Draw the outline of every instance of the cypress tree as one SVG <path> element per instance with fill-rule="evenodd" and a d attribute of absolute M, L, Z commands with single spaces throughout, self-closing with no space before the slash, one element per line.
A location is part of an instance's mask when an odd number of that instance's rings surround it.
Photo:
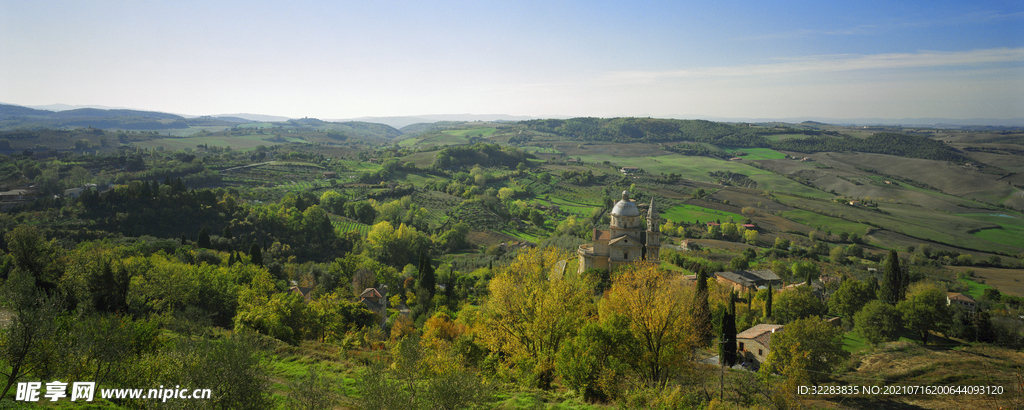
<path fill-rule="evenodd" d="M 720 358 L 722 365 L 730 367 L 736 365 L 737 348 L 735 314 L 735 295 L 730 293 L 730 299 L 728 311 L 723 315 L 722 322 L 722 333 L 723 331 L 722 343 L 720 347 Z"/>
<path fill-rule="evenodd" d="M 261 266 L 263 266 L 263 259 L 261 254 L 261 250 L 258 244 L 254 243 L 250 246 L 249 251 L 251 259 L 251 263 Z"/>
<path fill-rule="evenodd" d="M 232 230 L 231 232 L 230 226 L 225 226 L 221 236 L 227 239 L 232 239 L 233 237 Z"/>
<path fill-rule="evenodd" d="M 879 291 L 879 299 L 889 304 L 894 305 L 905 298 L 904 276 L 900 269 L 898 255 L 895 250 L 891 250 L 884 264 L 884 268 L 883 279 Z"/>
<path fill-rule="evenodd" d="M 211 246 L 210 238 L 206 228 L 205 227 L 201 229 L 198 235 L 197 242 L 197 246 L 201 248 L 210 248 Z"/>
<path fill-rule="evenodd" d="M 772 286 L 769 282 L 768 292 L 765 303 L 765 320 L 768 321 L 771 319 L 772 314 L 772 310 L 773 292 Z"/>
<path fill-rule="evenodd" d="M 180 244 L 182 245 L 186 245 L 187 243 L 187 238 L 185 234 L 183 233 L 181 236 L 180 240 Z"/>
<path fill-rule="evenodd" d="M 436 281 L 435 270 L 432 265 L 430 257 L 427 255 L 423 255 L 421 263 L 423 268 L 420 272 L 420 276 L 418 284 L 428 291 L 428 292 L 432 298 L 435 293 Z"/>
<path fill-rule="evenodd" d="M 699 339 L 701 346 L 707 346 L 712 342 L 714 338 L 711 313 L 708 300 L 707 279 L 704 270 L 699 270 L 696 276 L 697 278 L 696 291 L 694 295 L 695 299 L 694 310 L 695 320 L 699 334 Z"/>

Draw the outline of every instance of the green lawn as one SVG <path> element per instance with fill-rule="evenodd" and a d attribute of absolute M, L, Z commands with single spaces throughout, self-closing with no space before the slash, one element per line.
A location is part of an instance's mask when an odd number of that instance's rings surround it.
<path fill-rule="evenodd" d="M 980 284 L 969 279 L 960 279 L 960 281 L 968 286 L 968 291 L 964 293 L 970 296 L 976 300 L 978 300 L 982 297 L 984 290 L 992 288 L 993 287 L 985 284 Z"/>
<path fill-rule="evenodd" d="M 739 222 L 744 218 L 741 215 L 733 213 L 704 208 L 691 205 L 679 205 L 668 209 L 662 212 L 662 216 L 667 219 L 677 222 L 684 222 L 693 223 L 697 221 L 707 222 L 717 220 L 728 221 L 728 217 L 732 217 L 734 221 Z"/>

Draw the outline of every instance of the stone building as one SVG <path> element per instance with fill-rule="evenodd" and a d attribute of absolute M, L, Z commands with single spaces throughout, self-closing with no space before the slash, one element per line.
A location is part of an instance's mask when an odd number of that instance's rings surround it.
<path fill-rule="evenodd" d="M 611 269 L 640 260 L 658 261 L 660 252 L 660 234 L 658 226 L 658 216 L 653 198 L 648 210 L 647 229 L 641 227 L 641 214 L 636 205 L 630 200 L 628 191 L 623 191 L 621 200 L 614 205 L 610 217 L 610 226 L 608 230 L 594 230 L 591 244 L 581 245 L 578 250 L 579 262 L 579 273 L 591 268 Z"/>

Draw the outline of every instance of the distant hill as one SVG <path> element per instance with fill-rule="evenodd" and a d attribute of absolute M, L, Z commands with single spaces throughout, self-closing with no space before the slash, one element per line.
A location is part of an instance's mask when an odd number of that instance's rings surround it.
<path fill-rule="evenodd" d="M 377 117 L 364 117 L 342 120 L 330 120 L 333 121 L 359 121 L 386 124 L 397 129 L 403 128 L 407 126 L 419 123 L 430 123 L 454 121 L 459 122 L 484 121 L 519 121 L 533 119 L 538 117 L 524 116 L 517 116 L 501 114 L 450 114 L 446 115 L 431 115 L 409 116 Z"/>
<path fill-rule="evenodd" d="M 466 121 L 437 121 L 439 122 L 427 123 L 418 123 L 405 126 L 399 129 L 403 134 L 416 134 L 424 132 L 434 131 L 447 129 L 466 124 Z"/>

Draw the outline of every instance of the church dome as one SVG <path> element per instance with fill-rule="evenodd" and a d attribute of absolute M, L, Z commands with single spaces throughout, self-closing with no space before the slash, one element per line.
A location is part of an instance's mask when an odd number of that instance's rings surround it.
<path fill-rule="evenodd" d="M 640 212 L 634 203 L 629 200 L 629 191 L 623 191 L 621 200 L 615 204 L 611 213 L 612 215 L 621 216 L 639 216 Z"/>

